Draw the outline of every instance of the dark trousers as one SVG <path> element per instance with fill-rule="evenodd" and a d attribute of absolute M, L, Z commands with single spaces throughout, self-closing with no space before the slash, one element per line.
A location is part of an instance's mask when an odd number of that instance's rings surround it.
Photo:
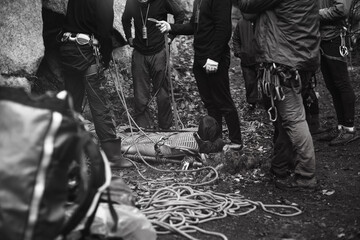
<path fill-rule="evenodd" d="M 241 68 L 242 68 L 242 72 L 245 84 L 246 98 L 247 103 L 251 104 L 255 104 L 259 102 L 258 97 L 259 97 L 258 92 L 257 75 L 257 72 L 256 65 L 252 65 L 248 66 L 242 65 Z"/>
<path fill-rule="evenodd" d="M 169 92 L 169 81 L 166 66 L 166 52 L 165 48 L 157 54 L 147 56 L 140 53 L 134 49 L 132 56 L 132 70 L 135 105 L 135 120 L 140 127 L 147 128 L 152 128 L 153 122 L 152 117 L 149 111 L 148 105 L 151 98 L 151 83 L 153 92 L 152 95 L 156 95 L 156 100 L 158 111 L 157 116 L 160 129 L 169 129 L 172 125 L 173 117 Z"/>
<path fill-rule="evenodd" d="M 234 143 L 242 144 L 242 141 L 240 127 L 240 122 L 237 110 L 231 96 L 229 84 L 229 77 L 228 72 L 230 61 L 230 57 L 228 56 L 224 57 L 219 63 L 218 71 L 215 73 L 208 74 L 203 67 L 206 61 L 197 60 L 195 59 L 193 66 L 193 71 L 197 84 L 201 99 L 203 102 L 209 116 L 213 117 L 218 122 L 219 126 L 222 126 L 222 117 L 224 117 L 229 131 L 229 139 Z"/>
<path fill-rule="evenodd" d="M 340 41 L 340 37 L 329 41 L 322 41 L 321 44 L 322 55 L 321 56 L 321 70 L 326 86 L 330 93 L 332 97 L 337 117 L 338 124 L 348 127 L 354 127 L 355 105 L 355 95 L 352 87 L 350 81 L 346 59 L 340 55 L 339 51 Z"/>
<path fill-rule="evenodd" d="M 104 88 L 100 86 L 106 81 L 103 68 L 101 65 L 97 66 L 93 51 L 92 46 L 86 45 L 81 46 L 73 42 L 68 42 L 61 46 L 60 50 L 63 67 L 63 71 L 65 79 L 65 89 L 70 93 L 73 98 L 75 110 L 81 112 L 85 91 L 88 100 L 94 124 L 95 130 L 100 141 L 102 142 L 117 139 L 115 126 L 112 120 L 112 115 L 108 105 L 109 105 Z"/>

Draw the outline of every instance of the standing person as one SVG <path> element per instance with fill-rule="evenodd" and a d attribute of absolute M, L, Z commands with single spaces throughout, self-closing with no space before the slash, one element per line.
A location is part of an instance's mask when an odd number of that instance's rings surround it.
<path fill-rule="evenodd" d="M 135 121 L 140 127 L 147 128 L 153 128 L 153 118 L 149 112 L 148 106 L 151 100 L 151 95 L 150 91 L 152 82 L 153 95 L 156 99 L 158 110 L 157 116 L 160 129 L 167 130 L 171 128 L 173 119 L 173 115 L 171 107 L 171 100 L 169 94 L 169 88 L 168 67 L 166 48 L 167 41 L 157 28 L 155 22 L 148 19 L 167 20 L 167 14 L 173 14 L 176 23 L 182 23 L 185 18 L 185 14 L 179 6 L 174 0 L 127 0 L 122 17 L 122 23 L 126 37 L 130 46 L 134 48 L 132 55 L 132 73 L 135 103 Z M 135 30 L 135 39 L 132 35 L 132 19 Z M 173 40 L 174 35 L 169 35 L 170 40 Z"/>
<path fill-rule="evenodd" d="M 194 4 L 193 13 L 189 23 L 183 24 L 170 24 L 163 20 L 157 24 L 161 32 L 167 32 L 175 34 L 194 35 L 194 49 L 195 53 L 193 67 L 193 72 L 196 80 L 200 95 L 209 116 L 213 117 L 218 123 L 221 128 L 222 125 L 222 118 L 224 117 L 229 130 L 230 148 L 238 150 L 242 149 L 242 141 L 240 127 L 240 123 L 237 110 L 231 96 L 229 84 L 229 76 L 228 71 L 230 63 L 230 48 L 228 44 L 231 37 L 232 28 L 231 19 L 231 0 L 195 0 Z"/>
<path fill-rule="evenodd" d="M 241 11 L 245 13 L 254 13 L 258 14 L 255 25 L 256 53 L 256 61 L 262 64 L 263 74 L 261 81 L 264 93 L 269 97 L 272 104 L 269 112 L 273 121 L 277 124 L 278 134 L 274 146 L 274 155 L 271 162 L 271 171 L 275 177 L 276 187 L 284 189 L 315 188 L 317 183 L 315 175 L 315 155 L 312 137 L 306 120 L 304 106 L 301 91 L 302 82 L 310 81 L 313 74 L 319 66 L 319 48 L 320 40 L 318 14 L 318 7 L 316 2 L 312 0 L 239 0 L 238 3 Z M 289 176 L 289 170 L 294 171 L 294 175 Z"/>
<path fill-rule="evenodd" d="M 101 146 L 110 162 L 112 168 L 119 168 L 130 167 L 133 165 L 121 155 L 121 139 L 117 138 L 115 126 L 112 119 L 112 115 L 108 106 L 108 100 L 104 91 L 101 86 L 105 80 L 104 69 L 108 67 L 111 57 L 112 49 L 111 32 L 113 28 L 113 0 L 69 0 L 67 10 L 65 21 L 63 26 L 62 43 L 60 50 L 61 58 L 65 80 L 65 89 L 73 96 L 74 106 L 76 111 L 81 112 L 82 104 L 85 92 L 86 92 L 97 135 Z"/>
<path fill-rule="evenodd" d="M 242 73 L 244 80 L 245 84 L 246 98 L 247 103 L 250 104 L 250 110 L 255 109 L 258 102 L 258 90 L 257 71 L 255 58 L 254 37 L 254 23 L 246 19 L 242 16 L 239 20 L 235 28 L 232 39 L 233 44 L 234 56 L 240 58 L 241 64 Z"/>
<path fill-rule="evenodd" d="M 337 118 L 337 126 L 319 140 L 330 141 L 329 146 L 345 145 L 359 138 L 354 125 L 355 107 L 355 95 L 352 87 L 350 81 L 346 56 L 341 52 L 345 45 L 345 36 L 341 36 L 344 32 L 345 21 L 348 14 L 349 4 L 350 0 L 319 0 L 319 4 L 320 8 L 319 13 L 320 17 L 321 47 L 321 71 L 327 88 L 331 94 Z"/>

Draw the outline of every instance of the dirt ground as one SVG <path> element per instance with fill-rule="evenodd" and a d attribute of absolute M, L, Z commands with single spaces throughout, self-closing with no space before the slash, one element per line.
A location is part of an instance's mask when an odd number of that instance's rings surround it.
<path fill-rule="evenodd" d="M 198 226 L 204 229 L 220 232 L 226 235 L 229 240 L 262 240 L 279 239 L 283 240 L 354 239 L 360 239 L 360 140 L 351 143 L 346 146 L 330 147 L 326 143 L 317 140 L 318 136 L 314 136 L 317 169 L 316 173 L 319 184 L 318 189 L 313 192 L 284 191 L 276 188 L 267 173 L 272 146 L 271 140 L 272 126 L 267 119 L 265 112 L 260 108 L 252 112 L 248 111 L 244 99 L 245 93 L 243 80 L 238 65 L 239 61 L 234 59 L 230 73 L 232 94 L 239 111 L 246 150 L 252 154 L 257 163 L 253 168 L 221 172 L 219 180 L 209 186 L 214 191 L 226 193 L 236 192 L 251 200 L 271 204 L 296 204 L 304 213 L 293 217 L 283 217 L 270 214 L 259 209 L 244 216 L 229 216 L 223 219 L 205 223 Z M 324 127 L 329 127 L 336 123 L 336 120 L 331 98 L 325 87 L 320 73 L 316 90 L 320 93 L 321 120 Z M 356 126 L 360 129 L 360 122 L 359 118 L 360 112 L 360 69 L 350 70 L 353 85 L 356 95 Z M 136 185 L 140 175 L 135 171 L 130 171 L 125 174 L 125 180 L 136 194 L 140 190 Z M 186 239 L 176 234 L 166 234 L 158 236 L 158 240 Z M 143 170 L 144 175 L 150 178 L 157 178 L 164 173 Z M 221 239 L 216 237 L 196 233 L 191 234 L 198 239 Z M 248 127 L 255 124 L 255 131 L 248 133 Z M 174 164 L 173 169 L 178 167 Z"/>

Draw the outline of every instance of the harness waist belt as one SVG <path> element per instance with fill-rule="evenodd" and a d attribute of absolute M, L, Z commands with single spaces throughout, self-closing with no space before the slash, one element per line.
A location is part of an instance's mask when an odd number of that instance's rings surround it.
<path fill-rule="evenodd" d="M 79 33 L 75 33 L 65 32 L 61 40 L 62 42 L 71 41 L 77 42 L 80 45 L 85 45 L 87 44 L 97 46 L 99 45 L 99 41 L 95 38 L 87 34 Z"/>

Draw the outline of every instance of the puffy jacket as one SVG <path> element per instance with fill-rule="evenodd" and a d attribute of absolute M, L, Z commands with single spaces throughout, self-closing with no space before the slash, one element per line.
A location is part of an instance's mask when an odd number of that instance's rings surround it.
<path fill-rule="evenodd" d="M 274 62 L 304 71 L 314 71 L 318 68 L 320 61 L 319 47 L 320 43 L 319 22 L 319 10 L 317 2 L 313 0 L 238 0 L 238 4 L 242 12 L 249 13 L 254 13 L 258 14 L 255 25 L 256 51 L 256 58 L 257 62 L 266 62 L 270 63 Z"/>
<path fill-rule="evenodd" d="M 345 21 L 349 13 L 349 11 L 352 0 L 319 0 L 319 4 L 320 10 L 319 9 L 320 20 L 320 24 L 321 40 L 330 40 L 338 37 L 343 26 L 345 26 Z"/>

